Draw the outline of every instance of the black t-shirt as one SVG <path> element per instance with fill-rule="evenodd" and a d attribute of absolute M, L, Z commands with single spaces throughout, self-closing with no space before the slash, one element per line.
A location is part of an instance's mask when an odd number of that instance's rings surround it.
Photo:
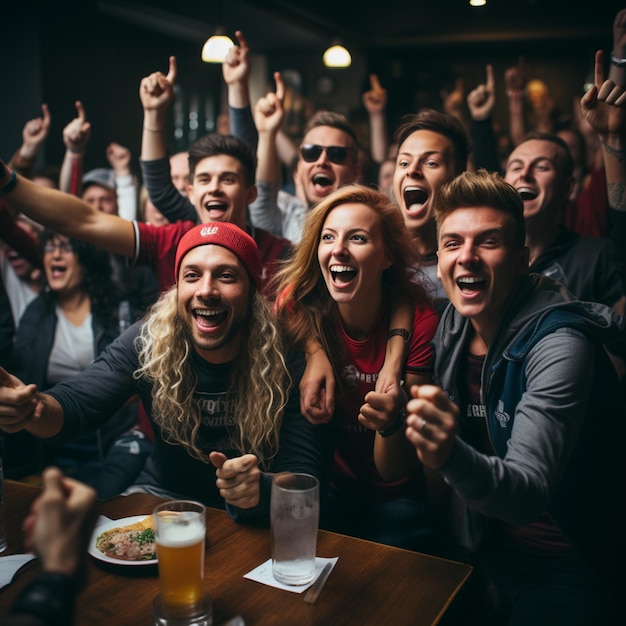
<path fill-rule="evenodd" d="M 215 469 L 208 459 L 208 453 L 213 450 L 221 451 L 229 457 L 240 456 L 233 443 L 236 432 L 233 399 L 228 392 L 232 370 L 232 364 L 210 364 L 195 353 L 190 357 L 198 379 L 194 396 L 201 407 L 202 421 L 197 438 L 198 445 L 207 456 L 205 462 L 190 456 L 183 446 L 165 442 L 158 426 L 151 420 L 155 434 L 153 451 L 144 471 L 137 480 L 138 484 L 151 485 L 212 506 L 224 507 L 224 503 L 215 485 Z M 135 341 L 140 326 L 136 323 L 110 345 L 91 366 L 75 377 L 52 388 L 49 392 L 60 404 L 64 412 L 64 426 L 54 440 L 65 441 L 97 428 L 134 393 L 138 393 L 150 418 L 152 405 L 151 386 L 144 380 L 137 380 L 132 376 L 138 365 Z M 271 460 L 269 470 L 275 472 L 288 470 L 312 474 L 318 477 L 323 487 L 327 483 L 332 455 L 332 442 L 326 425 L 314 426 L 301 415 L 298 385 L 304 369 L 304 355 L 294 352 L 287 356 L 287 366 L 293 380 L 280 431 L 278 454 Z"/>

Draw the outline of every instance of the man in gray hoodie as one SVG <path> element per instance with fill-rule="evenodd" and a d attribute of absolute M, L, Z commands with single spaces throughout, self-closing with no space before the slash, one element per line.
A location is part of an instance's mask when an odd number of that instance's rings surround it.
<path fill-rule="evenodd" d="M 455 540 L 484 573 L 497 619 L 489 624 L 606 624 L 624 580 L 622 559 L 626 554 L 626 538 L 618 508 L 626 472 L 619 453 L 623 444 L 625 407 L 617 375 L 604 347 L 623 332 L 624 319 L 605 304 L 576 301 L 562 285 L 545 276 L 528 273 L 529 251 L 525 244 L 524 207 L 518 192 L 494 173 L 464 173 L 443 187 L 434 202 L 438 231 L 438 271 L 451 303 L 443 313 L 434 341 L 436 355 L 435 378 L 439 386 L 413 387 L 407 407 L 407 434 L 423 464 L 443 478 L 451 494 L 449 518 Z"/>

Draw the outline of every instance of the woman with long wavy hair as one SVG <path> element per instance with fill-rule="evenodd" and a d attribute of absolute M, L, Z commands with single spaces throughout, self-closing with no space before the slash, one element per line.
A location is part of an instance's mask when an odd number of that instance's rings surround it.
<path fill-rule="evenodd" d="M 395 301 L 409 302 L 412 310 L 412 334 L 402 329 L 397 332 L 406 335 L 406 348 L 401 369 L 405 386 L 431 382 L 433 352 L 429 344 L 439 320 L 424 289 L 411 278 L 415 261 L 410 238 L 399 211 L 385 195 L 366 186 L 353 185 L 341 188 L 319 203 L 307 216 L 301 241 L 293 258 L 279 274 L 277 314 L 288 330 L 290 341 L 297 347 L 309 346 L 312 336 L 319 343 L 332 363 L 337 389 L 332 425 L 334 436 L 334 462 L 330 494 L 331 505 L 326 507 L 326 526 L 333 530 L 404 547 L 428 549 L 424 537 L 430 533 L 426 519 L 426 488 L 422 470 L 404 435 L 403 412 L 406 397 L 402 389 L 375 390 L 377 378 L 384 362 L 388 337 L 396 332 L 390 325 Z"/>

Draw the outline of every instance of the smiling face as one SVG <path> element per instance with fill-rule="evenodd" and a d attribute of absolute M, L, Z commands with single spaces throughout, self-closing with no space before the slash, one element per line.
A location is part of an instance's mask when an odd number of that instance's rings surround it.
<path fill-rule="evenodd" d="M 569 197 L 573 179 L 565 174 L 565 164 L 566 156 L 562 147 L 551 141 L 538 139 L 531 139 L 520 144 L 513 150 L 508 159 L 504 180 L 513 186 L 521 196 L 524 206 L 524 218 L 528 221 L 541 216 L 551 219 L 556 219 L 567 198 Z"/>
<path fill-rule="evenodd" d="M 455 176 L 455 168 L 453 144 L 448 138 L 441 134 L 428 130 L 418 130 L 410 135 L 399 147 L 392 187 L 395 200 L 401 210 L 408 229 L 414 233 L 428 225 L 433 220 L 432 199 L 436 190 Z"/>
<path fill-rule="evenodd" d="M 180 267 L 177 291 L 178 313 L 185 325 L 189 336 L 197 353 L 209 362 L 222 363 L 233 360 L 240 351 L 243 331 L 250 311 L 251 283 L 248 273 L 238 257 L 224 247 L 210 244 L 196 247 L 190 250 L 183 259 Z"/>
<path fill-rule="evenodd" d="M 83 279 L 83 269 L 79 262 L 77 254 L 73 251 L 69 239 L 61 235 L 56 235 L 46 242 L 44 249 L 43 264 L 47 282 L 51 290 L 60 295 L 69 295 L 82 289 Z"/>
<path fill-rule="evenodd" d="M 196 165 L 192 184 L 188 187 L 188 195 L 195 208 L 201 223 L 206 223 L 212 221 L 226 221 L 231 222 L 244 229 L 246 228 L 246 208 L 256 197 L 256 186 L 246 186 L 244 168 L 239 160 L 229 155 L 221 154 L 204 158 Z"/>
<path fill-rule="evenodd" d="M 504 308 L 520 276 L 526 273 L 528 266 L 528 249 L 518 247 L 515 243 L 514 221 L 505 213 L 490 207 L 457 208 L 445 218 L 439 227 L 438 256 L 438 275 L 452 304 L 461 315 L 470 319 L 473 326 L 484 337 L 491 337 L 499 325 Z"/>
<path fill-rule="evenodd" d="M 348 134 L 341 130 L 330 126 L 317 126 L 307 132 L 301 145 L 317 145 L 325 147 L 335 146 L 348 148 L 348 153 L 346 161 L 340 164 L 331 162 L 325 149 L 314 162 L 306 162 L 300 155 L 296 170 L 296 176 L 309 206 L 313 206 L 342 185 L 356 180 L 358 173 L 358 167 L 353 155 L 354 142 Z"/>
<path fill-rule="evenodd" d="M 379 214 L 368 206 L 360 203 L 349 203 L 338 206 L 329 212 L 323 226 L 318 247 L 318 260 L 323 277 L 330 295 L 339 305 L 340 313 L 344 307 L 375 309 L 381 300 L 382 286 L 382 272 L 391 264 L 383 242 Z"/>

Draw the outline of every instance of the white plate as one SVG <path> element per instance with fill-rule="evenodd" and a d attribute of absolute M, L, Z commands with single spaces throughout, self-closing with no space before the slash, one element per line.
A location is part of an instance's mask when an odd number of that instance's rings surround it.
<path fill-rule="evenodd" d="M 118 565 L 133 566 L 142 566 L 155 564 L 159 561 L 157 559 L 143 560 L 136 560 L 138 561 L 111 558 L 102 553 L 96 547 L 97 538 L 101 533 L 114 528 L 130 525 L 141 521 L 147 517 L 147 515 L 138 515 L 109 521 L 99 525 L 94 530 L 89 545 L 88 550 L 89 554 L 95 558 L 101 561 Z"/>

